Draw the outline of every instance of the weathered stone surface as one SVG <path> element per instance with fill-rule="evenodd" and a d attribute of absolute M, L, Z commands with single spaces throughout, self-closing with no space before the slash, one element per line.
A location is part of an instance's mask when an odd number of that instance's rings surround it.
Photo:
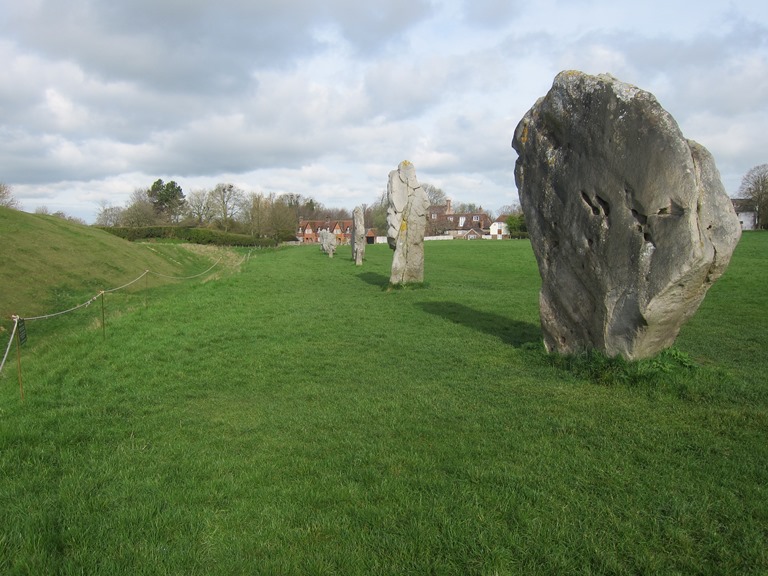
<path fill-rule="evenodd" d="M 364 215 L 363 208 L 359 206 L 354 209 L 353 214 L 352 243 L 351 241 L 353 257 L 357 266 L 362 266 L 365 253 L 366 240 L 365 235 L 366 233 L 364 221 Z"/>
<path fill-rule="evenodd" d="M 426 193 L 419 184 L 413 164 L 406 160 L 400 163 L 397 170 L 390 171 L 387 191 L 388 203 L 387 218 L 388 230 L 387 234 L 389 246 L 395 251 L 391 271 L 390 281 L 392 285 L 423 282 L 424 272 L 424 255 L 423 246 L 426 224 L 426 214 L 429 203 Z"/>
<path fill-rule="evenodd" d="M 512 145 L 519 154 L 514 175 L 542 280 L 539 311 L 547 350 L 570 354 L 591 348 L 630 359 L 649 357 L 672 345 L 682 325 L 693 315 L 713 282 L 724 272 L 740 236 L 740 226 L 711 156 L 705 148 L 684 138 L 673 117 L 662 108 L 652 94 L 607 75 L 593 76 L 571 71 L 559 73 L 550 91 L 529 110 L 516 128 Z"/>
<path fill-rule="evenodd" d="M 319 242 L 320 240 L 321 249 L 324 253 L 328 254 L 329 258 L 333 258 L 336 249 L 337 243 L 336 235 L 329 231 L 324 229 L 319 232 L 318 236 Z"/>

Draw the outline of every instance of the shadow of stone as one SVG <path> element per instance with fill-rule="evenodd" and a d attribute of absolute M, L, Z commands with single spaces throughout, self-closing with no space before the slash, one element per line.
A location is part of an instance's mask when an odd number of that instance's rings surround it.
<path fill-rule="evenodd" d="M 359 273 L 358 278 L 367 283 L 374 286 L 378 286 L 382 288 L 387 288 L 389 284 L 389 278 L 381 274 L 376 273 L 372 272 L 364 272 L 360 274 Z"/>
<path fill-rule="evenodd" d="M 498 314 L 479 311 L 458 303 L 442 301 L 443 302 L 423 302 L 416 304 L 426 312 L 443 318 L 449 321 L 466 326 L 475 330 L 497 337 L 505 343 L 514 347 L 520 347 L 528 343 L 541 342 L 542 336 L 540 327 L 531 323 L 513 320 Z"/>

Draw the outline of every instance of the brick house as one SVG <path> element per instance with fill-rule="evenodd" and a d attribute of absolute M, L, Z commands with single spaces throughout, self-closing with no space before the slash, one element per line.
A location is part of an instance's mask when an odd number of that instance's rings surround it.
<path fill-rule="evenodd" d="M 299 223 L 297 234 L 298 240 L 303 243 L 317 243 L 319 240 L 319 232 L 322 230 L 327 230 L 334 233 L 339 244 L 349 243 L 351 238 L 353 221 L 351 219 L 347 220 L 305 220 L 301 219 Z"/>
<path fill-rule="evenodd" d="M 482 212 L 464 213 L 454 213 L 450 198 L 445 205 L 434 205 L 429 207 L 427 211 L 427 236 L 451 235 L 455 238 L 470 238 L 478 234 L 480 236 L 488 234 L 492 223 L 487 214 Z"/>

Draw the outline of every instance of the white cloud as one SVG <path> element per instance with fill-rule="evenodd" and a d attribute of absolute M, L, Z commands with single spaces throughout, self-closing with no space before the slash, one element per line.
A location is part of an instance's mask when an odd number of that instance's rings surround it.
<path fill-rule="evenodd" d="M 47 200 L 57 208 L 93 220 L 100 200 L 111 198 L 120 205 L 137 186 L 147 186 L 158 177 L 177 180 L 186 191 L 228 181 L 252 190 L 301 193 L 333 206 L 373 202 L 385 186 L 388 172 L 406 157 L 415 163 L 420 179 L 440 186 L 457 201 L 472 201 L 490 208 L 517 201 L 512 173 L 516 155 L 509 145 L 515 125 L 563 68 L 609 73 L 654 93 L 678 121 L 685 135 L 705 145 L 714 155 L 728 190 L 734 192 L 743 173 L 765 159 L 768 108 L 768 7 L 744 0 L 698 2 L 694 11 L 687 3 L 661 1 L 639 2 L 542 0 L 536 3 L 494 0 L 398 0 L 374 4 L 348 0 L 219 0 L 136 0 L 130 3 L 99 0 L 7 2 L 0 20 L 0 58 L 4 63 L 4 80 L 0 85 L 0 180 L 10 183 L 24 203 Z"/>

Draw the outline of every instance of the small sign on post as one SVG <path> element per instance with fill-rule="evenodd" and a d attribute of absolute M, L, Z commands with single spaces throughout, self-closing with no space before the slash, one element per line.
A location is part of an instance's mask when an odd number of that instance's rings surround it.
<path fill-rule="evenodd" d="M 19 341 L 19 346 L 25 344 L 27 340 L 27 336 L 25 324 L 24 319 L 20 318 L 17 321 L 17 333 Z"/>

